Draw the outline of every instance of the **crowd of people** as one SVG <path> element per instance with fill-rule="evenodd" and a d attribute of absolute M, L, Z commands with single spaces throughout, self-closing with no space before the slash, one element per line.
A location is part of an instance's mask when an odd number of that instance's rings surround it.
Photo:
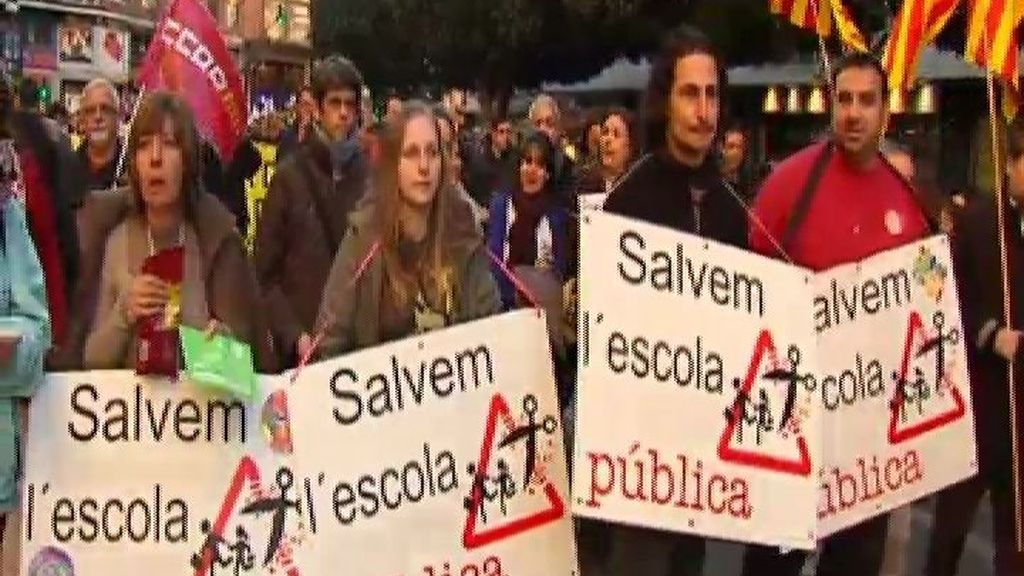
<path fill-rule="evenodd" d="M 1013 547 L 1013 489 L 1010 471 L 1010 410 L 1006 401 L 1007 369 L 1021 360 L 1024 283 L 1024 120 L 1007 128 L 1008 231 L 1013 324 L 1004 326 L 994 197 L 980 194 L 966 206 L 924 191 L 915 180 L 913 154 L 882 137 L 888 121 L 886 73 L 871 55 L 849 55 L 834 65 L 831 133 L 785 160 L 761 184 L 751 182 L 743 169 L 748 135 L 724 121 L 725 65 L 704 34 L 684 26 L 669 37 L 654 60 L 640 113 L 617 107 L 599 111 L 583 126 L 578 144 L 568 137 L 558 100 L 542 95 L 530 105 L 525 132 L 510 118 L 496 114 L 477 129 L 467 126 L 463 92 L 452 91 L 438 104 L 389 97 L 385 119 L 373 119 L 367 90 L 356 64 L 336 54 L 316 62 L 310 85 L 298 93 L 295 120 L 288 127 L 257 125 L 225 164 L 202 137 L 185 99 L 163 91 L 143 94 L 128 131 L 122 129 L 118 91 L 101 78 L 85 87 L 76 125 L 82 140 L 76 151 L 59 124 L 18 103 L 9 81 L 0 82 L 0 474 L 0 510 L 17 511 L 18 448 L 27 404 L 46 370 L 134 369 L 141 321 L 175 304 L 180 324 L 228 334 L 252 346 L 258 369 L 271 373 L 523 306 L 546 307 L 561 403 L 571 419 L 575 394 L 575 293 L 580 206 L 591 207 L 754 251 L 816 270 L 853 262 L 941 231 L 953 239 L 971 366 L 982 474 L 939 494 L 927 569 L 928 576 L 954 576 L 973 513 L 986 490 L 993 496 L 996 574 L 1024 574 L 1024 556 Z M 702 574 L 705 538 L 580 520 L 578 543 L 582 574 L 646 576 Z M 900 574 L 909 526 L 906 511 L 880 516 L 831 537 L 820 547 L 819 576 Z M 249 214 L 243 184 L 262 163 L 251 142 L 263 137 L 280 141 L 276 170 L 259 214 Z M 744 575 L 798 576 L 808 555 L 749 545 L 745 554 Z M 164 280 L 143 271 L 143 261 L 169 246 L 185 253 L 180 295 Z M 251 255 L 241 236 L 258 215 Z"/>

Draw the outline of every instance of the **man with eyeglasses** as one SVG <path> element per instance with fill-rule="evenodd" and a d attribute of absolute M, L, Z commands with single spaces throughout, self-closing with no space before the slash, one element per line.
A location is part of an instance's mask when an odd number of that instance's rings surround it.
<path fill-rule="evenodd" d="M 568 153 L 567 147 L 563 144 L 563 136 L 561 112 L 558 103 L 551 95 L 541 94 L 534 99 L 529 108 L 528 115 L 531 124 L 536 131 L 545 134 L 556 149 L 555 174 L 556 187 L 560 200 L 564 202 L 567 208 L 572 208 L 575 204 L 573 196 L 575 188 L 575 161 Z"/>
<path fill-rule="evenodd" d="M 369 165 L 362 151 L 359 126 L 364 82 L 359 71 L 347 58 L 330 56 L 316 63 L 312 76 L 312 91 L 317 109 L 317 120 L 305 141 L 279 165 L 263 205 L 255 241 L 254 267 L 265 299 L 269 321 L 281 362 L 287 366 L 294 366 L 310 352 L 316 332 L 315 321 L 323 289 L 336 252 L 347 229 L 348 216 L 365 191 Z"/>
<path fill-rule="evenodd" d="M 78 149 L 78 154 L 86 173 L 88 189 L 93 190 L 113 188 L 117 178 L 117 165 L 122 145 L 118 137 L 120 101 L 117 91 L 112 83 L 100 77 L 89 82 L 83 90 L 79 110 L 80 124 L 84 139 L 82 146 Z"/>

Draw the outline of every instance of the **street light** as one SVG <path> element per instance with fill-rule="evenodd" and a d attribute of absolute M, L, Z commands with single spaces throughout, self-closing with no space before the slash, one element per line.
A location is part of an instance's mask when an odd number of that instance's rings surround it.
<path fill-rule="evenodd" d="M 771 86 L 766 92 L 763 104 L 763 111 L 768 114 L 778 113 L 780 110 L 780 97 L 777 87 Z"/>
<path fill-rule="evenodd" d="M 788 90 L 786 105 L 786 113 L 791 114 L 799 114 L 802 110 L 801 96 L 799 87 L 795 86 L 791 86 Z"/>
<path fill-rule="evenodd" d="M 930 83 L 923 83 L 918 91 L 916 102 L 916 109 L 919 114 L 932 114 L 936 113 L 936 95 L 934 85 Z"/>
<path fill-rule="evenodd" d="M 826 108 L 824 91 L 821 86 L 815 86 L 812 90 L 808 99 L 807 106 L 807 112 L 813 114 L 823 114 L 826 112 Z"/>

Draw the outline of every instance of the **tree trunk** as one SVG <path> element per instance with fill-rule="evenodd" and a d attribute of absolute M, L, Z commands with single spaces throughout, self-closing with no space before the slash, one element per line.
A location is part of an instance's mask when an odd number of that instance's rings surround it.
<path fill-rule="evenodd" d="M 510 82 L 503 80 L 492 83 L 484 81 L 478 84 L 478 91 L 483 119 L 487 121 L 496 116 L 503 116 L 507 114 L 512 91 Z"/>

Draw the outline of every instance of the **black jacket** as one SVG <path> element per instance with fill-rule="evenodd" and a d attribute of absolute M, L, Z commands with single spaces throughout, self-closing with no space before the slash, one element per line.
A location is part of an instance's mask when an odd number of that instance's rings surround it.
<path fill-rule="evenodd" d="M 223 188 L 219 191 L 212 191 L 235 216 L 238 229 L 244 237 L 249 227 L 249 217 L 247 201 L 245 190 L 245 184 L 259 169 L 262 164 L 262 158 L 251 137 L 245 136 L 240 141 L 231 160 L 224 168 L 224 175 Z"/>
<path fill-rule="evenodd" d="M 13 112 L 6 121 L 7 125 L 0 129 L 0 133 L 10 132 L 14 139 L 16 146 L 29 148 L 41 166 L 51 168 L 44 171 L 43 176 L 52 198 L 60 254 L 67 294 L 71 294 L 78 279 L 80 259 L 75 211 L 81 204 L 85 194 L 84 179 L 66 136 L 62 137 L 47 125 L 47 120 L 36 113 L 22 112 Z M 0 124 L 6 122 L 0 118 Z"/>
<path fill-rule="evenodd" d="M 748 218 L 745 206 L 724 183 L 710 158 L 702 167 L 695 169 L 681 165 L 663 151 L 643 158 L 611 193 L 604 205 L 605 211 L 707 238 L 742 248 L 747 246 Z"/>
<path fill-rule="evenodd" d="M 463 158 L 467 158 L 466 180 L 470 194 L 476 202 L 483 206 L 489 206 L 494 195 L 508 190 L 518 177 L 518 173 L 516 169 L 516 154 L 510 147 L 499 157 L 495 158 L 489 136 L 484 138 L 478 150 L 463 151 Z"/>
<path fill-rule="evenodd" d="M 284 365 L 294 366 L 297 360 L 293 354 L 296 342 L 303 333 L 315 334 L 318 327 L 314 325 L 326 282 L 337 250 L 348 229 L 348 217 L 368 187 L 369 167 L 358 147 L 349 158 L 339 179 L 333 177 L 331 152 L 321 138 L 314 136 L 305 141 L 298 150 L 279 164 L 264 202 L 256 233 L 253 265 L 263 293 L 277 349 L 284 355 L 279 359 Z"/>
<path fill-rule="evenodd" d="M 119 137 L 112 158 L 103 166 L 99 170 L 94 172 L 91 168 L 88 153 L 88 142 L 83 142 L 76 153 L 86 178 L 86 187 L 88 191 L 114 189 L 117 185 L 117 165 L 122 149 L 123 143 Z M 127 166 L 123 166 L 123 172 L 127 173 Z"/>
<path fill-rule="evenodd" d="M 955 267 L 971 375 L 971 389 L 981 468 L 991 475 L 1008 480 L 1011 458 L 1008 363 L 994 352 L 992 347 L 996 330 L 1004 326 L 1003 299 L 996 202 L 988 195 L 974 198 L 955 224 L 953 244 Z M 1006 211 L 1007 254 L 1012 320 L 1012 328 L 1024 331 L 1024 236 L 1019 212 L 1008 205 Z M 1015 363 L 1015 385 L 1017 392 L 1018 431 L 1024 432 L 1024 350 L 1022 346 Z"/>

